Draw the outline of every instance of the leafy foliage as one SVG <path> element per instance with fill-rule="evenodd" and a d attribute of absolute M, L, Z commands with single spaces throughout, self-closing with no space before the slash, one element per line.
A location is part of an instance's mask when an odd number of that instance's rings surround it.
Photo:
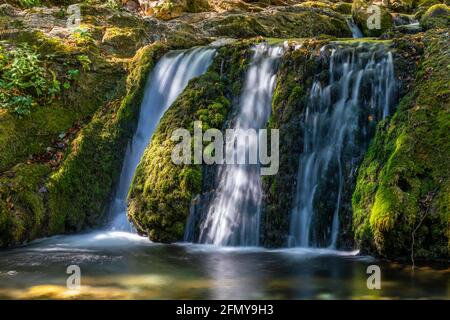
<path fill-rule="evenodd" d="M 7 51 L 4 47 L 0 45 L 0 108 L 22 115 L 26 115 L 30 113 L 33 106 L 34 106 L 40 98 L 42 102 L 49 102 L 60 90 L 59 82 L 53 72 L 45 68 L 38 54 L 25 44 L 21 46 Z"/>
<path fill-rule="evenodd" d="M 19 5 L 24 8 L 30 8 L 42 5 L 40 0 L 19 0 Z"/>

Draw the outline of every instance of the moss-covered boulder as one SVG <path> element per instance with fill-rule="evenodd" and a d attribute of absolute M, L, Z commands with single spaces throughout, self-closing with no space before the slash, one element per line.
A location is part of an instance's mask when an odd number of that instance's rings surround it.
<path fill-rule="evenodd" d="M 293 38 L 314 37 L 325 35 L 340 37 L 347 37 L 351 36 L 351 32 L 343 15 L 330 9 L 317 7 L 303 6 L 297 6 L 293 7 L 283 7 L 283 9 L 272 9 L 256 13 L 236 14 L 228 14 L 211 19 L 206 21 L 201 24 L 201 29 L 205 30 L 210 35 L 222 37 L 247 38 L 258 36 L 278 38 Z"/>
<path fill-rule="evenodd" d="M 384 7 L 380 5 L 376 5 L 364 0 L 354 0 L 352 7 L 352 15 L 355 22 L 361 30 L 365 36 L 373 37 L 377 37 L 381 35 L 393 27 L 393 20 L 391 15 L 388 10 Z"/>
<path fill-rule="evenodd" d="M 401 101 L 392 119 L 381 122 L 378 126 L 377 133 L 359 170 L 357 184 L 353 197 L 353 214 L 355 238 L 362 251 L 395 259 L 407 258 L 436 259 L 448 259 L 450 246 L 450 170 L 449 166 L 450 142 L 448 135 L 450 124 L 450 53 L 450 48 L 447 33 L 435 34 L 430 33 L 425 38 L 426 50 L 418 70 L 414 86 Z"/>
<path fill-rule="evenodd" d="M 352 5 L 351 3 L 343 2 L 337 2 L 332 6 L 333 10 L 337 11 L 338 12 L 343 14 L 350 15 L 352 10 Z"/>
<path fill-rule="evenodd" d="M 388 7 L 394 12 L 401 13 L 411 13 L 416 4 L 416 0 L 390 0 L 388 3 Z"/>
<path fill-rule="evenodd" d="M 446 1 L 444 0 L 419 0 L 416 4 L 416 6 L 414 12 L 414 18 L 418 20 L 420 20 L 423 15 L 428 9 L 429 8 L 434 5 L 443 3 Z"/>
<path fill-rule="evenodd" d="M 195 13 L 207 11 L 211 8 L 207 0 L 162 0 L 164 1 L 159 1 L 157 5 L 153 7 L 152 11 L 155 17 L 164 20 L 168 20 L 176 18 L 180 16 L 186 12 L 191 13 Z"/>
<path fill-rule="evenodd" d="M 420 22 L 421 26 L 425 29 L 438 28 L 448 28 L 450 25 L 450 7 L 445 4 L 435 4 L 426 11 L 421 18 Z"/>
<path fill-rule="evenodd" d="M 146 234 L 152 241 L 165 242 L 172 242 L 182 239 L 191 202 L 194 197 L 202 192 L 204 180 L 202 166 L 197 164 L 185 165 L 174 164 L 171 159 L 172 150 L 177 143 L 171 140 L 172 132 L 178 128 L 185 128 L 193 132 L 194 121 L 202 121 L 203 130 L 210 128 L 222 128 L 230 111 L 234 93 L 239 93 L 239 83 L 244 74 L 249 44 L 240 42 L 220 48 L 218 53 L 209 69 L 205 74 L 190 81 L 187 87 L 183 92 L 166 112 L 161 120 L 143 157 L 136 171 L 129 195 L 129 217 L 140 234 Z"/>

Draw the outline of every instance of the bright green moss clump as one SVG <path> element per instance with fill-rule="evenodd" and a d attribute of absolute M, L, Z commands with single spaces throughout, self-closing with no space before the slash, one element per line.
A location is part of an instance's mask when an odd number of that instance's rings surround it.
<path fill-rule="evenodd" d="M 148 236 L 152 241 L 165 242 L 171 242 L 182 239 L 191 201 L 194 196 L 201 193 L 203 178 L 201 165 L 178 165 L 173 163 L 171 159 L 172 150 L 177 143 L 171 140 L 172 132 L 179 128 L 185 128 L 193 133 L 194 127 L 194 121 L 202 121 L 203 130 L 210 128 L 222 129 L 231 107 L 230 99 L 240 91 L 239 84 L 246 66 L 246 53 L 249 45 L 240 42 L 218 49 L 218 53 L 209 69 L 204 75 L 192 80 L 184 91 L 166 112 L 161 120 L 143 157 L 136 171 L 129 197 L 129 216 L 140 233 Z"/>
<path fill-rule="evenodd" d="M 435 4 L 428 9 L 421 18 L 420 23 L 425 29 L 438 28 L 448 28 L 450 25 L 450 8 L 445 4 Z"/>
<path fill-rule="evenodd" d="M 450 141 L 448 135 L 450 127 L 450 48 L 446 33 L 436 34 L 429 33 L 425 38 L 426 51 L 417 73 L 415 86 L 401 101 L 396 112 L 390 121 L 382 121 L 378 126 L 377 133 L 359 170 L 356 189 L 353 195 L 354 225 L 356 241 L 363 250 L 391 258 L 402 258 L 411 256 L 412 241 L 414 236 L 414 257 L 426 259 L 449 258 L 450 208 L 450 169 L 449 165 Z"/>
<path fill-rule="evenodd" d="M 43 179 L 51 170 L 49 166 L 41 164 L 20 164 L 8 171 L 0 174 L 0 247 L 11 244 L 18 244 L 24 241 L 32 239 L 42 233 L 42 227 L 46 222 L 44 201 L 45 195 L 45 189 L 43 189 Z"/>

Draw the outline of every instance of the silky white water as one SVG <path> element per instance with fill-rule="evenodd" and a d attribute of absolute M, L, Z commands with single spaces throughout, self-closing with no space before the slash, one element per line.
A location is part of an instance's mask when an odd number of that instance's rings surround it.
<path fill-rule="evenodd" d="M 113 202 L 110 209 L 110 215 L 114 219 L 109 229 L 116 230 L 131 231 L 132 228 L 127 219 L 127 195 L 136 169 L 149 142 L 161 118 L 165 112 L 187 85 L 189 80 L 206 72 L 212 61 L 215 54 L 215 49 L 199 47 L 195 49 L 186 51 L 171 52 L 162 57 L 156 65 L 147 82 L 143 100 L 141 107 L 137 129 L 127 149 L 119 181 Z"/>
<path fill-rule="evenodd" d="M 346 19 L 347 24 L 350 29 L 352 33 L 352 37 L 355 38 L 363 38 L 364 36 L 362 32 L 359 28 L 355 23 L 352 17 L 350 17 Z"/>
<path fill-rule="evenodd" d="M 300 156 L 296 190 L 291 217 L 289 240 L 289 246 L 328 246 L 335 249 L 339 232 L 339 219 L 342 208 L 343 191 L 348 179 L 344 174 L 344 170 L 356 167 L 356 160 L 364 151 L 367 146 L 366 128 L 389 115 L 392 107 L 391 99 L 395 89 L 395 83 L 392 54 L 383 48 L 373 47 L 367 44 L 349 48 L 332 48 L 329 60 L 329 82 L 325 85 L 318 79 L 314 80 L 305 114 L 303 134 L 303 151 Z M 319 212 L 323 215 L 324 210 L 331 207 L 332 217 L 318 217 Z M 317 230 L 319 223 L 324 224 L 320 219 L 332 222 L 326 224 L 327 230 Z M 343 156 L 345 152 L 348 160 L 344 163 Z M 359 130 L 359 137 L 366 137 L 355 139 Z"/>
<path fill-rule="evenodd" d="M 226 164 L 219 173 L 219 184 L 208 207 L 206 217 L 200 226 L 199 242 L 218 245 L 241 246 L 257 246 L 259 242 L 260 214 L 262 197 L 260 168 L 259 164 Z M 240 99 L 239 111 L 233 125 L 233 129 L 253 129 L 257 130 L 265 127 L 270 115 L 272 97 L 274 89 L 277 62 L 283 51 L 282 47 L 271 47 L 264 43 L 255 46 L 252 61 L 246 75 L 244 89 Z M 237 156 L 248 155 L 248 151 L 257 148 L 258 138 L 250 137 L 247 144 L 237 143 L 233 149 L 233 156 L 236 160 Z"/>

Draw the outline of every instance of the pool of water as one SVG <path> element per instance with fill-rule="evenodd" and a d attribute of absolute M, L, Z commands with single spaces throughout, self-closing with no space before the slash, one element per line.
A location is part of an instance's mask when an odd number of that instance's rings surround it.
<path fill-rule="evenodd" d="M 370 257 L 360 256 L 355 252 L 346 252 L 321 249 L 305 249 L 301 248 L 273 250 L 257 248 L 229 248 L 188 244 L 165 245 L 152 243 L 145 238 L 126 232 L 111 231 L 69 236 L 58 236 L 35 241 L 24 247 L 0 251 L 0 298 L 5 299 L 167 299 L 392 299 L 431 298 L 450 299 L 450 268 L 449 264 L 418 266 L 413 272 L 410 266 L 380 261 Z M 381 267 L 381 290 L 371 290 L 367 288 L 367 266 L 375 264 Z M 68 265 L 78 265 L 81 270 L 81 289 L 69 290 L 65 284 L 69 276 L 66 272 Z"/>

